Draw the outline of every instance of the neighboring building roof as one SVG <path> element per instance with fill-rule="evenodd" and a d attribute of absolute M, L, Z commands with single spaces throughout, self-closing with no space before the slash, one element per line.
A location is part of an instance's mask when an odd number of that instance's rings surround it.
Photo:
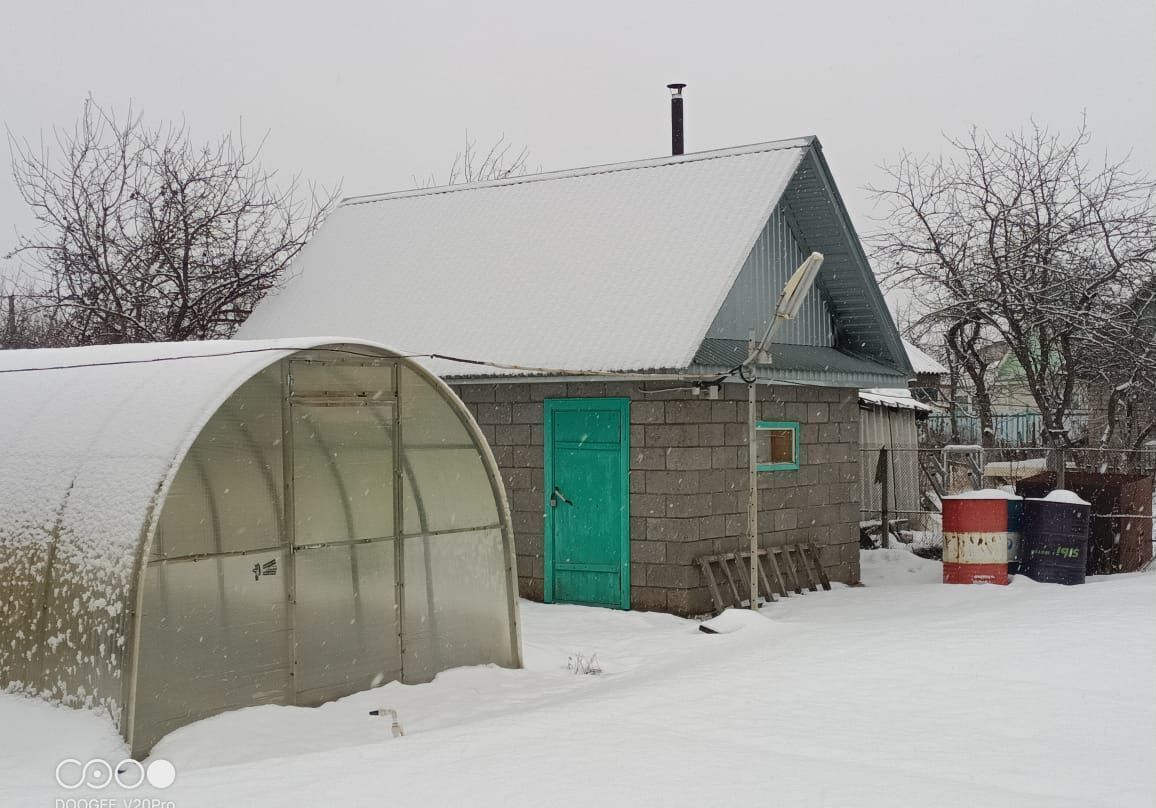
<path fill-rule="evenodd" d="M 903 339 L 903 345 L 910 363 L 915 374 L 930 374 L 935 375 L 944 374 L 948 372 L 944 366 L 931 356 L 914 344 Z"/>
<path fill-rule="evenodd" d="M 689 368 L 771 213 L 785 197 L 815 232 L 808 249 L 831 245 L 820 277 L 845 347 L 873 358 L 885 374 L 898 375 L 909 370 L 893 325 L 815 139 L 807 137 L 688 155 L 344 200 L 298 257 L 283 288 L 263 301 L 237 335 L 242 338 L 342 333 L 388 342 L 413 354 L 434 353 L 553 371 L 669 371 Z M 422 360 L 441 375 L 509 374 L 511 370 Z"/>

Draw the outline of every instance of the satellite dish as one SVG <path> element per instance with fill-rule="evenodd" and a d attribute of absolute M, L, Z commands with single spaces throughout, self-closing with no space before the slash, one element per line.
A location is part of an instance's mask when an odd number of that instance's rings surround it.
<path fill-rule="evenodd" d="M 764 355 L 781 320 L 791 320 L 795 318 L 815 280 L 818 271 L 824 260 L 823 253 L 812 252 L 796 270 L 786 284 L 781 295 L 775 312 L 760 342 L 743 364 L 749 364 Z"/>

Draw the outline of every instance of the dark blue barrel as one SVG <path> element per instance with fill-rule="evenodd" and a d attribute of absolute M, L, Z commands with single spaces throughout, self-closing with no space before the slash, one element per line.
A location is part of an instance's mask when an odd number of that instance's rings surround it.
<path fill-rule="evenodd" d="M 1019 574 L 1021 570 L 1021 563 L 1024 559 L 1023 522 L 1024 502 L 1020 497 L 1008 500 L 1007 504 L 1008 510 L 1008 571 L 1009 575 Z"/>
<path fill-rule="evenodd" d="M 1043 499 L 1026 499 L 1024 503 L 1023 554 L 1020 571 L 1036 581 L 1071 585 L 1084 583 L 1088 548 L 1090 505 L 1067 492 L 1054 492 Z"/>

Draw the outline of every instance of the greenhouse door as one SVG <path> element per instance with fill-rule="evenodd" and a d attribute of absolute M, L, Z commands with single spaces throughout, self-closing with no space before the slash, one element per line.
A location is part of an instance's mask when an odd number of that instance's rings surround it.
<path fill-rule="evenodd" d="M 295 361 L 291 363 L 291 483 L 293 554 L 292 570 L 295 704 L 317 704 L 401 677 L 400 625 L 397 598 L 395 438 L 397 413 L 393 368 L 390 364 L 372 365 Z"/>
<path fill-rule="evenodd" d="M 629 400 L 615 398 L 550 400 L 544 401 L 545 485 L 545 576 L 544 599 L 548 602 L 567 602 L 629 609 Z"/>

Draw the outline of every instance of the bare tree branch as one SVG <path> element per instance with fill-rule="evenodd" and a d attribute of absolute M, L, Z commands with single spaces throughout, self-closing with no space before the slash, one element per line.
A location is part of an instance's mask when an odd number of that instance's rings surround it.
<path fill-rule="evenodd" d="M 89 98 L 73 130 L 53 130 L 53 148 L 42 142 L 37 147 L 8 133 L 13 173 L 18 189 L 35 216 L 36 228 L 22 235 L 14 252 L 42 282 L 34 293 L 35 307 L 54 323 L 53 336 L 64 344 L 202 339 L 229 336 L 266 292 L 274 286 L 336 200 L 338 193 L 303 184 L 296 175 L 283 184 L 259 165 L 260 146 L 248 153 L 243 138 L 227 135 L 205 144 L 194 144 L 184 124 L 146 125 L 131 109 L 121 118 Z"/>
<path fill-rule="evenodd" d="M 1156 273 L 1156 212 L 1153 182 L 1130 171 L 1124 161 L 1093 166 L 1084 156 L 1091 138 L 1085 124 L 1067 140 L 1033 123 L 1027 131 L 996 138 L 973 129 L 965 138 L 949 139 L 950 155 L 934 161 L 901 155 L 896 164 L 885 166 L 886 184 L 869 189 L 887 206 L 887 228 L 873 239 L 874 257 L 886 287 L 907 289 L 923 308 L 911 327 L 943 334 L 952 358 L 968 378 L 986 437 L 990 429 L 996 368 L 1012 364 L 1040 414 L 1046 441 L 1067 446 L 1079 437 L 1069 433 L 1071 417 L 1095 388 L 1110 389 L 1127 381 L 1129 395 L 1119 394 L 1105 406 L 1114 412 L 1136 396 L 1154 395 L 1144 382 L 1152 376 L 1153 353 L 1133 336 L 1144 333 L 1136 301 Z M 1145 430 L 1145 423 L 1124 430 L 1130 434 Z M 996 352 L 1006 357 L 998 363 L 991 361 Z"/>

